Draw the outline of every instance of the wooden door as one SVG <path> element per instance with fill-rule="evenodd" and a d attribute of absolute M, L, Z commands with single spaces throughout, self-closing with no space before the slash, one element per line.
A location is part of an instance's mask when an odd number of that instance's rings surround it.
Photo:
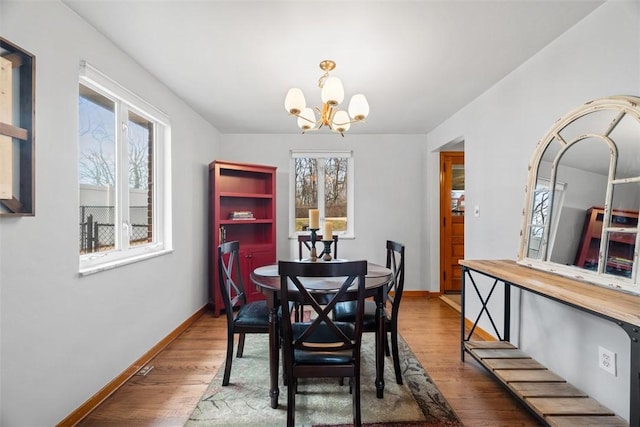
<path fill-rule="evenodd" d="M 440 293 L 457 293 L 461 291 L 462 271 L 458 261 L 464 257 L 464 214 L 465 210 L 464 193 L 464 152 L 440 152 L 440 159 L 440 284 Z"/>

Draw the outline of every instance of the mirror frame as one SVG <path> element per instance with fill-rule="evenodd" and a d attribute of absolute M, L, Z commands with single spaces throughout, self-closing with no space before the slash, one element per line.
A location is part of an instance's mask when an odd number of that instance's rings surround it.
<path fill-rule="evenodd" d="M 579 136 L 572 141 L 564 141 L 559 133 L 572 123 L 581 118 L 597 111 L 608 110 L 618 113 L 613 121 L 605 131 L 604 137 L 608 139 L 609 134 L 626 114 L 634 117 L 640 124 L 640 97 L 630 96 L 612 96 L 591 101 L 571 111 L 556 121 L 550 129 L 537 144 L 535 150 L 528 167 L 528 180 L 525 189 L 525 199 L 520 236 L 520 245 L 518 250 L 517 263 L 536 269 L 547 271 L 575 279 L 635 294 L 640 294 L 640 287 L 638 280 L 640 268 L 639 251 L 640 232 L 636 229 L 636 242 L 633 255 L 633 270 L 631 278 L 616 275 L 604 272 L 593 271 L 576 266 L 561 264 L 547 260 L 549 256 L 545 249 L 545 259 L 528 258 L 529 239 L 531 234 L 529 230 L 534 207 L 534 196 L 538 179 L 539 166 L 548 145 L 560 142 L 565 145 L 560 150 L 563 154 L 568 147 L 580 141 L 585 135 Z M 611 214 L 611 207 L 605 204 L 604 218 L 609 218 Z M 550 221 L 554 216 L 552 199 L 548 216 Z M 628 182 L 640 182 L 640 176 L 628 180 Z M 552 166 L 552 181 L 555 181 L 555 166 Z M 603 129 L 599 129 L 593 135 L 600 135 Z M 556 182 L 550 182 L 551 187 L 555 188 Z M 600 251 L 600 257 L 604 254 L 601 246 Z M 612 185 L 609 178 L 608 186 Z M 546 241 L 541 243 L 546 246 Z"/>

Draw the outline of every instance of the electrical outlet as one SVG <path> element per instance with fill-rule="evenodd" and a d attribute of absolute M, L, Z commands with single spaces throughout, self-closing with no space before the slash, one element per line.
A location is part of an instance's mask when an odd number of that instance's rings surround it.
<path fill-rule="evenodd" d="M 598 352 L 598 365 L 600 368 L 614 376 L 616 376 L 616 353 L 609 350 L 600 346 L 599 345 Z"/>

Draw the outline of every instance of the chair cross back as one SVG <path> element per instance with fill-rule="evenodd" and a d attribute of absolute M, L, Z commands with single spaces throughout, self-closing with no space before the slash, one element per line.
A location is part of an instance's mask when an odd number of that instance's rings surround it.
<path fill-rule="evenodd" d="M 294 348 L 302 350 L 320 350 L 324 349 L 339 350 L 347 350 L 352 349 L 355 345 L 354 341 L 349 337 L 335 323 L 329 316 L 337 302 L 354 299 L 357 297 L 346 295 L 348 288 L 352 286 L 358 275 L 353 273 L 345 278 L 337 293 L 333 294 L 330 300 L 324 307 L 319 304 L 317 300 L 301 282 L 298 276 L 288 273 L 287 276 L 283 276 L 283 281 L 289 280 L 293 283 L 300 294 L 300 298 L 305 304 L 312 307 L 317 315 L 300 336 L 293 340 L 293 344 Z M 307 341 L 323 322 L 330 330 L 334 332 L 336 341 L 332 343 L 312 343 Z M 288 285 L 281 284 L 283 291 L 283 300 L 289 300 L 288 294 L 289 292 Z M 306 271 L 300 273 L 308 277 L 319 277 L 316 275 L 309 275 L 316 272 L 309 272 L 307 268 L 301 268 Z M 324 268 L 316 269 L 321 273 Z M 366 262 L 365 269 L 363 274 L 366 274 Z"/>
<path fill-rule="evenodd" d="M 317 316 L 300 336 L 293 343 L 294 347 L 301 349 L 318 349 L 327 345 L 313 345 L 306 341 L 321 324 L 326 324 L 335 334 L 342 344 L 331 349 L 333 350 L 353 348 L 353 342 L 336 324 L 330 315 L 337 302 L 357 299 L 359 294 L 364 293 L 364 277 L 367 272 L 367 261 L 359 261 L 332 263 L 306 263 L 279 261 L 279 272 L 281 279 L 281 298 L 283 302 L 296 301 L 312 307 Z M 331 299 L 327 302 L 325 298 L 326 292 L 319 294 L 320 300 L 302 284 L 300 277 L 344 277 L 343 282 L 335 293 L 331 292 Z M 358 292 L 347 292 L 356 280 L 358 284 Z M 284 316 L 290 315 L 286 302 L 283 306 Z M 296 295 L 291 295 L 290 282 L 294 284 Z M 282 327 L 286 328 L 292 326 L 287 321 Z"/>
<path fill-rule="evenodd" d="M 221 289 L 225 303 L 229 301 L 231 307 L 224 307 L 227 311 L 231 308 L 237 305 L 237 302 L 246 303 L 246 295 L 240 274 L 238 253 L 239 245 L 238 241 L 229 242 L 224 249 L 222 245 L 218 248 L 218 258 L 220 261 L 219 266 L 220 282 L 225 284 Z M 228 258 L 225 262 L 224 256 L 225 252 L 229 254 Z M 239 283 L 234 280 L 234 271 Z M 223 294 L 226 290 L 226 295 Z"/>
<path fill-rule="evenodd" d="M 392 278 L 387 289 L 387 299 L 392 305 L 392 316 L 395 316 L 399 307 L 399 303 L 402 297 L 404 281 L 404 245 L 393 241 L 387 241 L 387 253 L 386 266 L 392 270 Z M 396 304 L 396 299 L 398 304 Z"/>

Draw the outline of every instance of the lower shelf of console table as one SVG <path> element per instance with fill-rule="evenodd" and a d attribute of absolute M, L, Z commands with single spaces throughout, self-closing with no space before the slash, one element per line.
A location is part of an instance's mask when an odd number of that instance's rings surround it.
<path fill-rule="evenodd" d="M 466 260 L 459 260 L 463 270 L 462 284 L 461 321 L 461 361 L 465 359 L 465 354 L 470 354 L 491 372 L 545 424 L 555 426 L 609 426 L 628 425 L 632 427 L 640 427 L 640 296 L 620 292 L 612 288 L 592 285 L 582 281 L 527 267 L 510 260 Z M 545 370 L 535 361 L 497 361 L 484 353 L 491 349 L 496 354 L 505 351 L 513 351 L 507 354 L 526 356 L 510 345 L 511 323 L 511 288 L 527 292 L 613 323 L 620 327 L 629 336 L 629 423 L 619 417 L 590 414 L 590 410 L 609 411 L 594 401 L 586 408 L 579 407 L 572 415 L 552 415 L 556 412 L 568 410 L 569 404 L 586 404 L 588 397 L 562 396 L 552 399 L 544 393 L 535 397 L 527 394 L 542 387 L 539 383 L 525 390 L 516 389 L 515 383 L 523 383 L 514 375 L 549 375 L 551 372 L 541 373 L 510 372 L 496 363 L 503 363 L 505 367 L 515 363 L 529 364 Z M 482 316 L 490 321 L 497 342 L 481 345 L 506 345 L 512 348 L 476 348 L 482 344 L 470 340 Z M 482 306 L 467 334 L 466 328 L 466 292 L 477 295 Z M 502 317 L 502 327 L 497 324 L 491 313 L 495 308 Z M 545 381 L 541 379 L 527 382 L 564 382 L 561 378 L 549 376 L 557 381 Z M 592 424 L 587 424 L 589 416 L 601 416 Z M 499 287 L 503 289 L 502 295 L 498 292 L 493 292 Z M 565 385 L 557 388 L 575 389 Z M 489 304 L 490 300 L 498 300 L 493 304 Z M 520 368 L 513 371 L 527 371 Z"/>
<path fill-rule="evenodd" d="M 627 421 L 617 416 L 610 410 L 578 389 L 508 342 L 502 341 L 466 341 L 464 345 L 465 351 L 472 356 L 541 420 L 550 426 L 559 427 L 579 426 L 620 427 L 628 427 Z"/>

